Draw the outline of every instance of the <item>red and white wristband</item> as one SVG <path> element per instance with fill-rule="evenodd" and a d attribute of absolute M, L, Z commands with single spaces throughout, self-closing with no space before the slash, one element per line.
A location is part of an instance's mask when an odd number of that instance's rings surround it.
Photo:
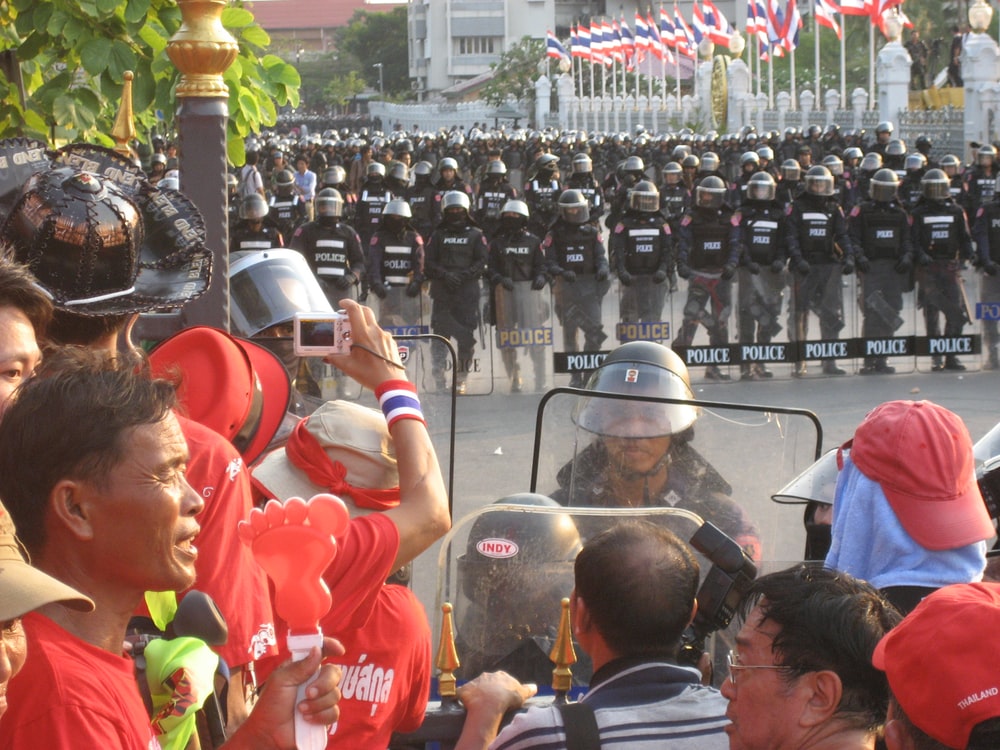
<path fill-rule="evenodd" d="M 376 388 L 375 394 L 379 401 L 380 407 L 390 428 L 399 420 L 412 419 L 419 421 L 426 426 L 426 421 L 422 412 L 415 385 L 405 380 L 389 380 L 384 382 Z"/>

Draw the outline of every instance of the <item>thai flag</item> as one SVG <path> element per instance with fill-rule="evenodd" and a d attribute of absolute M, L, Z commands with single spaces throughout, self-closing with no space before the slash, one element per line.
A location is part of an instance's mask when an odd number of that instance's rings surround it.
<path fill-rule="evenodd" d="M 612 66 L 616 62 L 621 62 L 621 53 L 620 38 L 616 33 L 614 26 L 605 19 L 602 22 L 602 33 L 604 40 L 604 61 L 606 66 Z"/>
<path fill-rule="evenodd" d="M 663 38 L 661 30 L 658 28 L 650 9 L 647 15 L 647 25 L 649 30 L 650 40 L 650 48 L 653 55 L 667 63 L 674 64 L 675 60 L 673 54 Z M 670 30 L 672 35 L 673 28 L 671 23 Z"/>
<path fill-rule="evenodd" d="M 659 13 L 659 33 L 660 39 L 665 48 L 676 48 L 675 27 L 668 11 L 661 6 Z"/>
<path fill-rule="evenodd" d="M 785 27 L 785 23 L 784 16 L 778 4 L 778 0 L 767 0 L 766 20 L 767 40 L 769 50 L 773 52 L 775 56 L 780 57 L 784 55 L 783 34 Z"/>
<path fill-rule="evenodd" d="M 579 57 L 582 59 L 591 61 L 591 33 L 588 26 L 582 25 L 577 28 L 577 34 L 578 44 L 580 52 Z"/>
<path fill-rule="evenodd" d="M 592 19 L 590 31 L 591 47 L 590 45 L 591 61 L 594 64 L 604 64 L 605 60 L 605 49 L 602 29 L 600 23 Z"/>
<path fill-rule="evenodd" d="M 842 14 L 847 15 L 871 15 L 871 8 L 872 0 L 841 0 L 840 4 Z"/>
<path fill-rule="evenodd" d="M 569 60 L 570 56 L 563 45 L 559 42 L 549 29 L 546 38 L 546 52 L 548 57 L 560 60 L 564 59 Z"/>
<path fill-rule="evenodd" d="M 640 12 L 636 10 L 634 19 L 635 31 L 635 46 L 637 55 L 644 55 L 650 49 L 649 34 L 649 30 L 646 21 Z"/>
<path fill-rule="evenodd" d="M 836 33 L 838 39 L 842 39 L 842 31 L 840 26 L 835 19 L 834 14 L 840 12 L 840 9 L 833 0 L 816 0 L 815 15 L 817 23 L 826 27 L 832 30 Z"/>
<path fill-rule="evenodd" d="M 798 47 L 799 39 L 799 31 L 802 27 L 803 23 L 797 7 L 797 0 L 788 0 L 788 4 L 786 8 L 787 17 L 782 32 L 782 39 L 781 44 L 787 50 L 792 50 Z"/>
<path fill-rule="evenodd" d="M 696 46 L 701 43 L 702 40 L 708 36 L 708 26 L 705 20 L 702 7 L 699 2 L 695 2 L 692 9 L 692 15 L 690 27 L 693 33 L 694 42 Z"/>
<path fill-rule="evenodd" d="M 694 33 L 691 27 L 687 24 L 682 15 L 676 2 L 675 1 L 674 16 L 674 20 L 676 47 L 677 51 L 686 56 L 692 58 L 696 57 L 696 45 Z"/>
<path fill-rule="evenodd" d="M 623 15 L 620 21 L 620 35 L 622 46 L 623 55 L 630 71 L 635 64 L 636 50 L 635 38 Z"/>
<path fill-rule="evenodd" d="M 707 26 L 710 39 L 716 44 L 726 46 L 730 43 L 732 36 L 732 28 L 728 21 L 721 11 L 717 8 L 711 0 L 703 0 L 703 16 Z"/>

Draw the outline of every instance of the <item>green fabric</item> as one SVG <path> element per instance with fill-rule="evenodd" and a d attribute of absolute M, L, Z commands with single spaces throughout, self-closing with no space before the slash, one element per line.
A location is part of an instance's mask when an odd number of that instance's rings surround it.
<path fill-rule="evenodd" d="M 152 699 L 154 713 L 151 723 L 163 750 L 183 750 L 196 729 L 196 713 L 214 689 L 214 676 L 220 660 L 203 640 L 187 637 L 169 639 L 154 639 L 145 647 L 146 675 Z"/>
<path fill-rule="evenodd" d="M 156 627 L 161 631 L 165 631 L 169 623 L 173 621 L 178 605 L 176 593 L 172 591 L 152 592 L 146 591 L 145 596 L 145 602 Z"/>

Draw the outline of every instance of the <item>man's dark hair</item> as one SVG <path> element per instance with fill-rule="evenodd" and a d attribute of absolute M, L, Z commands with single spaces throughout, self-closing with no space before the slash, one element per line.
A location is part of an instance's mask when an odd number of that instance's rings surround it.
<path fill-rule="evenodd" d="M 595 625 L 609 647 L 622 656 L 676 656 L 681 636 L 690 621 L 699 579 L 699 566 L 689 548 L 671 531 L 648 522 L 633 521 L 618 524 L 589 540 L 576 557 L 574 570 L 576 593 L 585 603 Z"/>
<path fill-rule="evenodd" d="M 93 346 L 110 334 L 120 332 L 131 318 L 131 314 L 100 316 L 88 316 L 57 308 L 53 312 L 47 333 L 47 341 L 53 344 L 88 347 Z"/>
<path fill-rule="evenodd" d="M 173 384 L 150 378 L 144 359 L 134 354 L 120 354 L 116 357 L 86 349 L 67 347 L 48 354 L 37 376 L 22 385 L 0 424 L 0 494 L 28 551 L 36 554 L 45 542 L 45 520 L 50 492 L 59 481 L 70 478 L 101 484 L 125 454 L 130 428 L 160 422 L 177 403 Z"/>
<path fill-rule="evenodd" d="M 815 565 L 804 564 L 758 578 L 751 586 L 741 605 L 741 614 L 744 620 L 755 606 L 759 606 L 764 621 L 771 621 L 780 628 L 771 645 L 781 664 L 790 668 L 782 673 L 789 682 L 808 672 L 830 670 L 837 674 L 843 686 L 843 693 L 837 712 L 838 718 L 866 731 L 875 731 L 884 724 L 888 705 L 888 684 L 885 674 L 872 665 L 871 658 L 876 645 L 883 636 L 902 619 L 899 612 L 871 585 L 854 577 Z"/>
<path fill-rule="evenodd" d="M 916 726 L 894 696 L 890 694 L 890 701 L 893 706 L 893 713 L 895 720 L 901 724 L 903 731 L 912 742 L 913 750 L 953 750 L 949 746 L 935 739 Z M 995 717 L 985 720 L 976 725 L 970 733 L 969 741 L 962 750 L 996 750 L 1000 745 L 1000 717 Z"/>
<path fill-rule="evenodd" d="M 7 253 L 5 248 L 0 248 L 0 267 L 0 307 L 13 307 L 21 311 L 28 319 L 34 330 L 36 338 L 40 339 L 44 336 L 52 316 L 52 304 L 50 298 L 37 283 L 27 266 L 6 259 Z"/>

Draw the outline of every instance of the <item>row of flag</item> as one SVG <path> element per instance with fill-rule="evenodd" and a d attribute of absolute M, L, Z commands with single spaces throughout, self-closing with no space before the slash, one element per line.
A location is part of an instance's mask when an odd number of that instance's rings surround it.
<path fill-rule="evenodd" d="M 637 9 L 634 19 L 634 32 L 623 15 L 618 20 L 592 19 L 589 24 L 581 23 L 572 25 L 569 51 L 551 31 L 547 32 L 546 53 L 549 58 L 569 60 L 575 58 L 607 66 L 623 63 L 629 71 L 650 56 L 673 66 L 676 55 L 694 59 L 699 44 L 706 38 L 721 46 L 728 46 L 734 32 L 732 26 L 712 0 L 696 0 L 688 23 L 675 1 L 672 13 L 661 5 L 657 19 L 650 8 L 645 15 Z M 747 37 L 757 40 L 759 55 L 766 60 L 771 53 L 778 57 L 796 48 L 802 23 L 797 0 L 776 0 L 747 0 Z M 816 21 L 842 37 L 842 29 L 836 15 L 868 16 L 885 33 L 884 20 L 887 11 L 897 13 L 905 25 L 911 25 L 901 10 L 902 0 L 814 0 Z"/>

